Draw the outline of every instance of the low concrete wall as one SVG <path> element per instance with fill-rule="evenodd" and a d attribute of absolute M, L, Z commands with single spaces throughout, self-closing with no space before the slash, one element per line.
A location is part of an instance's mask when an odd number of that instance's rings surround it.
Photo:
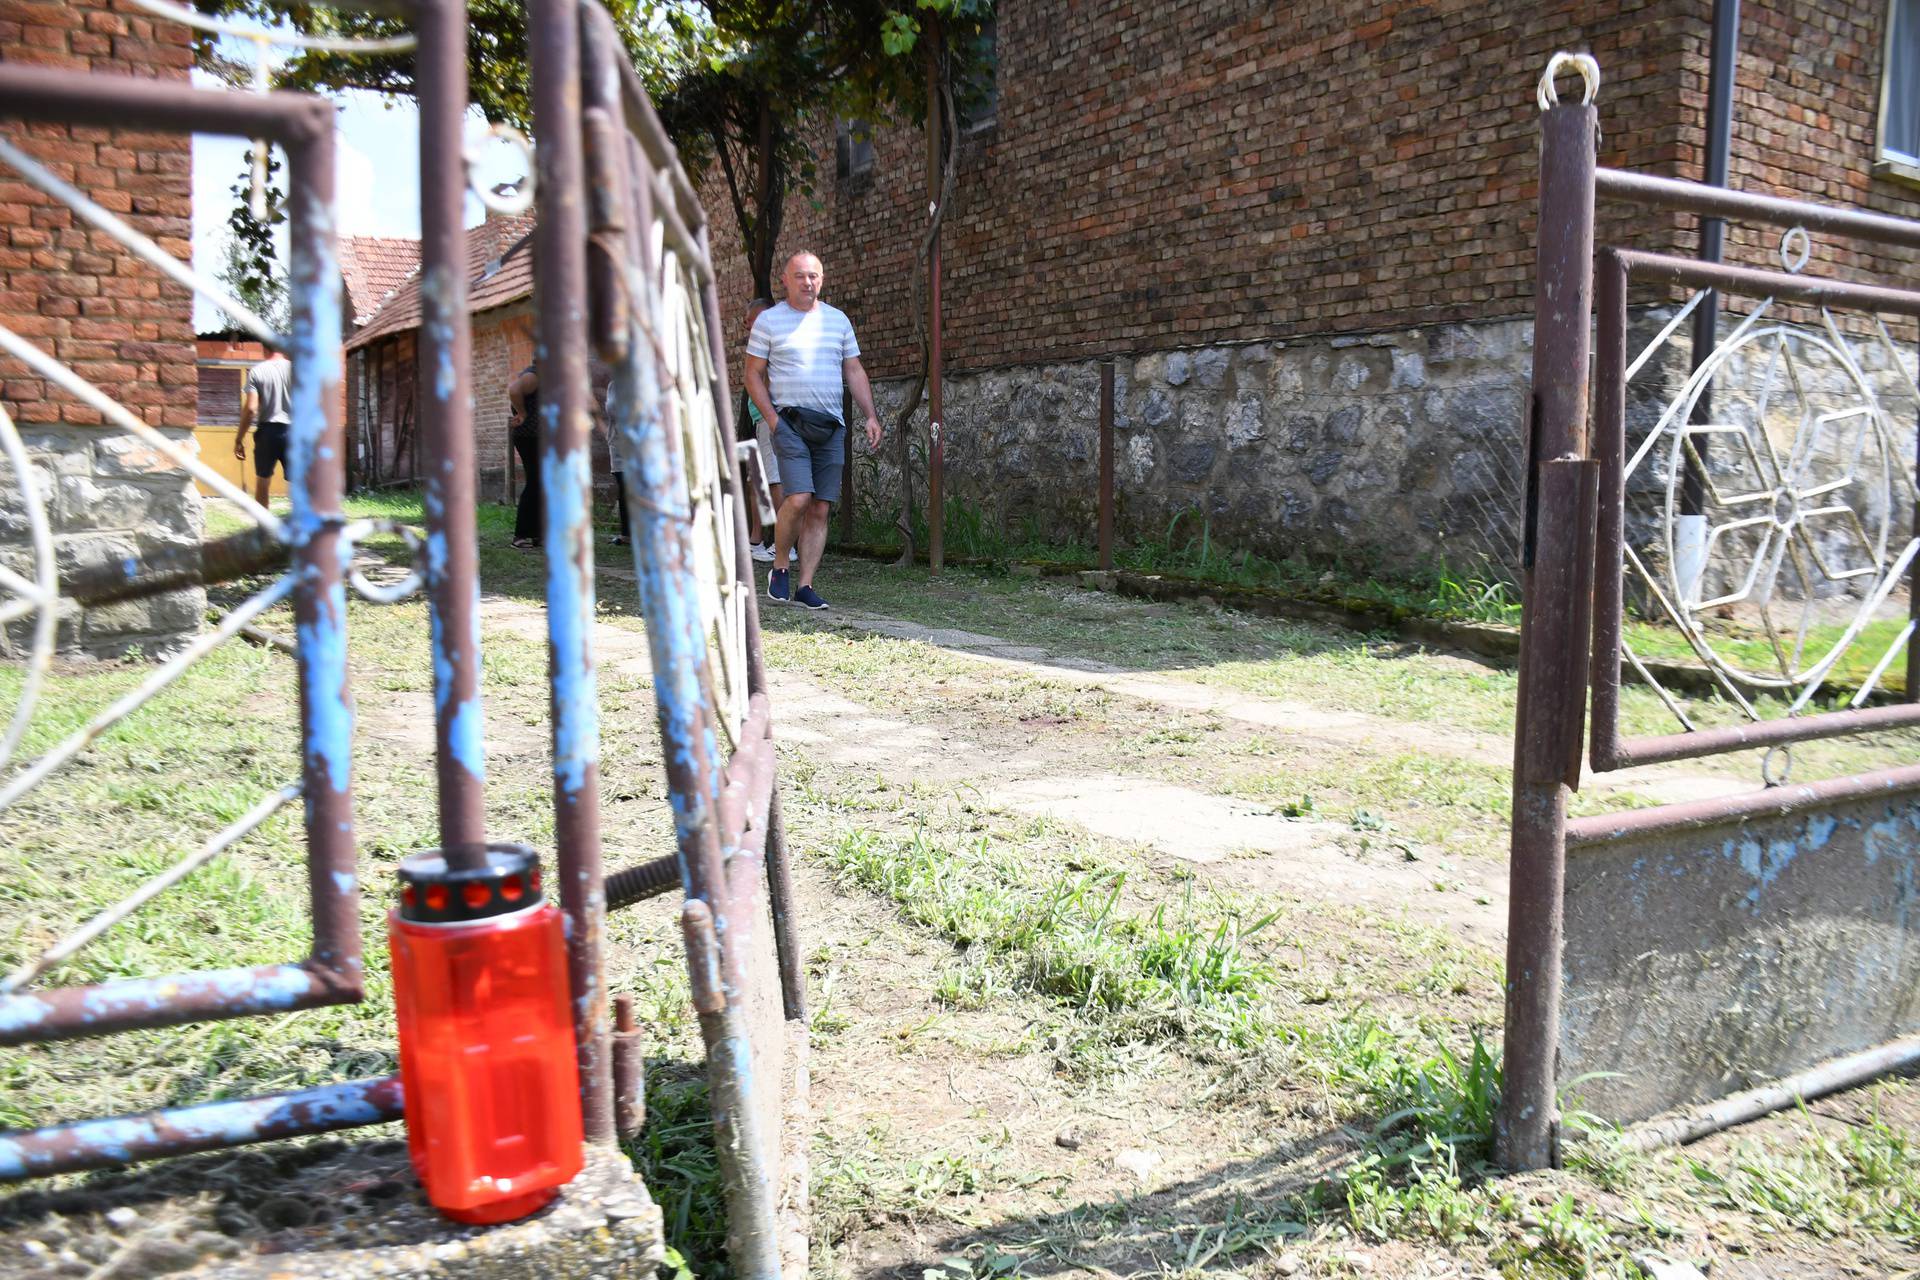
<path fill-rule="evenodd" d="M 1920 1029 L 1920 795 L 1849 803 L 1827 810 L 1569 850 L 1558 1087 L 1582 1109 L 1617 1123 L 1634 1122 L 1678 1106 L 1709 1100 Z"/>

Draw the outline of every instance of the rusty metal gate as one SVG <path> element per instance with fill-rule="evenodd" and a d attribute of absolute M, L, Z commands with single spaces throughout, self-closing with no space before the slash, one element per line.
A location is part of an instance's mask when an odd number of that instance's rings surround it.
<path fill-rule="evenodd" d="M 345 451 L 340 414 L 340 281 L 333 230 L 334 122 L 328 104 L 307 96 L 225 94 L 154 80 L 91 75 L 0 65 L 0 119 L 105 127 L 136 119 L 153 132 L 219 134 L 265 140 L 283 148 L 290 161 L 292 332 L 282 336 L 142 233 L 9 144 L 0 144 L 0 163 L 162 272 L 220 305 L 242 328 L 291 356 L 295 391 L 288 445 L 292 511 L 284 521 L 47 352 L 0 320 L 0 350 L 151 448 L 246 514 L 254 528 L 174 564 L 117 563 L 61 580 L 43 500 L 14 424 L 0 411 L 0 432 L 32 531 L 32 575 L 6 573 L 7 619 L 32 627 L 26 682 L 0 757 L 18 748 L 51 663 L 62 596 L 88 606 L 286 565 L 271 583 L 79 730 L 29 763 L 13 768 L 0 785 L 0 809 L 14 803 L 269 608 L 291 598 L 298 630 L 302 775 L 262 798 L 248 813 L 114 908 L 81 927 L 0 980 L 0 1044 L 13 1045 L 360 1001 L 364 986 L 350 778 L 351 730 L 345 623 L 351 546 L 370 530 L 349 525 L 341 511 Z M 304 803 L 313 940 L 306 959 L 261 967 L 161 976 L 66 989 L 28 990 L 36 978 L 293 802 Z M 0 1178 L 48 1174 L 397 1118 L 401 1110 L 396 1078 L 344 1082 L 295 1094 L 79 1122 L 0 1136 Z"/>
<path fill-rule="evenodd" d="M 1920 960 L 1915 873 L 1920 861 L 1920 767 L 1907 765 L 1802 784 L 1790 780 L 1792 745 L 1920 725 L 1920 648 L 1914 642 L 1916 362 L 1881 317 L 1920 318 L 1920 293 L 1804 274 L 1816 235 L 1920 249 L 1920 223 L 1597 167 L 1599 68 L 1586 56 L 1557 55 L 1541 80 L 1541 180 L 1523 628 L 1516 738 L 1504 1092 L 1496 1131 L 1499 1159 L 1522 1169 L 1558 1161 L 1559 1102 L 1572 1090 L 1585 1111 L 1624 1125 L 1690 1105 L 1699 1110 L 1633 1132 L 1637 1143 L 1680 1140 L 1920 1057 Z M 1735 266 L 1593 244 L 1596 198 L 1783 229 L 1780 271 Z M 1759 790 L 1568 819 L 1568 801 L 1584 775 L 1746 750 L 1763 749 Z M 1685 643 L 1729 723 L 1711 724 L 1659 680 L 1634 644 L 1642 633 Z M 1717 295 L 1744 301 L 1687 373 L 1666 346 L 1697 307 L 1718 305 Z M 1678 309 L 1628 312 L 1634 285 L 1686 292 Z M 1660 702 L 1630 715 L 1622 700 L 1623 664 Z M 1553 76 L 1571 64 L 1586 82 L 1582 104 L 1559 103 Z M 1634 736 L 1630 721 L 1671 714 L 1680 731 Z M 1904 652 L 1905 691 L 1896 700 L 1878 690 Z M 1589 333 L 1597 344 L 1589 421 Z M 1750 640 L 1730 641 L 1729 615 Z"/>
<path fill-rule="evenodd" d="M 715 287 L 702 211 L 604 10 L 592 2 L 540 0 L 529 15 L 538 131 L 538 332 L 556 839 L 588 1141 L 607 1145 L 635 1125 L 638 1044 L 611 1027 L 603 935 L 607 911 L 681 886 L 690 982 L 704 1033 L 736 1269 L 759 1278 L 804 1262 L 805 1142 L 782 1141 L 805 1080 L 804 1004 L 774 776 L 771 734 Z M 303 772 L 126 899 L 0 980 L 0 1046 L 356 1002 L 364 996 L 351 784 L 352 706 L 347 685 L 347 591 L 387 604 L 425 588 L 430 607 L 439 835 L 449 864 L 478 865 L 486 856 L 477 558 L 463 203 L 468 187 L 461 131 L 467 104 L 466 17 L 462 0 L 418 0 L 415 35 L 370 47 L 415 50 L 421 138 L 424 533 L 346 519 L 332 106 L 308 95 L 218 93 L 160 81 L 0 65 L 0 119 L 220 134 L 271 141 L 291 160 L 292 328 L 283 336 L 134 228 L 4 141 L 0 162 L 293 360 L 290 517 L 281 519 L 0 320 L 0 350 L 146 444 L 248 516 L 254 527 L 181 556 L 61 574 L 20 434 L 0 410 L 0 442 L 29 514 L 33 572 L 0 568 L 5 624 L 32 637 L 23 698 L 0 744 L 0 768 L 21 740 L 53 652 L 61 601 L 87 606 L 285 569 L 267 586 L 64 742 L 0 777 L 0 808 L 10 805 L 273 605 L 290 598 L 296 615 Z M 605 876 L 599 837 L 588 342 L 614 370 L 613 426 L 632 461 L 625 472 L 675 828 L 676 854 Z M 296 800 L 304 804 L 314 945 L 304 961 L 37 991 L 33 981 Z M 59 1173 L 397 1119 L 403 1103 L 395 1077 L 0 1134 L 0 1179 Z M 401 533 L 416 561 L 402 582 L 376 586 L 351 568 L 354 543 L 374 532 Z M 217 31 L 220 25 L 162 0 L 134 0 L 153 13 Z"/>
<path fill-rule="evenodd" d="M 585 849 L 596 841 L 594 758 L 569 747 L 592 742 L 591 669 L 587 641 L 594 617 L 589 504 L 590 348 L 612 368 L 610 414 L 633 526 L 634 564 L 652 659 L 663 754 L 675 820 L 676 854 L 610 876 L 607 900 L 616 905 L 678 885 L 686 893 L 682 922 L 694 999 L 704 1039 L 734 1267 L 744 1276 L 765 1277 L 805 1265 L 805 1145 L 784 1133 L 805 1090 L 804 996 L 774 773 L 771 727 L 719 309 L 704 212 L 620 43 L 613 19 L 596 0 L 537 0 L 530 8 L 538 160 L 537 357 L 541 370 L 549 587 L 562 845 Z M 601 919 L 589 898 L 576 933 L 578 999 L 593 1000 Z M 595 1057 L 586 1085 L 590 1134 L 610 1123 L 605 1058 Z M 582 1007 L 583 1059 L 604 1034 L 604 996 L 599 1012 Z M 591 885 L 599 866 L 575 853 L 581 883 Z"/>

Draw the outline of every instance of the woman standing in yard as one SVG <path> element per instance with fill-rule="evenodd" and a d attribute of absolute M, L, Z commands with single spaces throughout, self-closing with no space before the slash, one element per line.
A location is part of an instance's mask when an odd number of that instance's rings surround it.
<path fill-rule="evenodd" d="M 535 366 L 530 364 L 508 384 L 510 445 L 521 462 L 524 479 L 518 502 L 512 545 L 517 548 L 530 549 L 538 545 L 544 516 L 538 449 L 538 376 Z"/>

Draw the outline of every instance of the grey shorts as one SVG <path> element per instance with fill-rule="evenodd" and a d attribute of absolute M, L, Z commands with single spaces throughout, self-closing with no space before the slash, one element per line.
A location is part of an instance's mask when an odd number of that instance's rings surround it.
<path fill-rule="evenodd" d="M 772 433 L 784 495 L 809 494 L 830 504 L 839 501 L 845 462 L 846 429 L 843 424 L 824 444 L 814 445 L 804 440 L 791 428 L 782 425 Z"/>

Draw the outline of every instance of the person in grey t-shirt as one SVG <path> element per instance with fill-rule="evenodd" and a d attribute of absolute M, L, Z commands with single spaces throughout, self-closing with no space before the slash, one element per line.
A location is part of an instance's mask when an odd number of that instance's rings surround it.
<path fill-rule="evenodd" d="M 258 423 L 254 464 L 256 501 L 265 507 L 275 464 L 291 480 L 287 467 L 287 448 L 290 419 L 291 364 L 285 354 L 277 351 L 249 370 L 247 389 L 243 398 L 234 448 L 235 459 L 245 461 L 247 432 Z"/>
<path fill-rule="evenodd" d="M 782 275 L 787 300 L 763 312 L 752 327 L 743 375 L 751 402 L 773 429 L 773 443 L 785 492 L 777 512 L 775 551 L 767 589 L 770 600 L 817 609 L 829 607 L 811 584 L 824 550 L 832 503 L 838 502 L 846 455 L 846 427 L 842 420 L 842 381 L 863 414 L 869 447 L 877 448 L 883 434 L 852 326 L 843 312 L 819 299 L 825 272 L 818 256 L 802 251 L 789 258 Z M 798 547 L 798 581 L 789 585 L 788 549 Z"/>

